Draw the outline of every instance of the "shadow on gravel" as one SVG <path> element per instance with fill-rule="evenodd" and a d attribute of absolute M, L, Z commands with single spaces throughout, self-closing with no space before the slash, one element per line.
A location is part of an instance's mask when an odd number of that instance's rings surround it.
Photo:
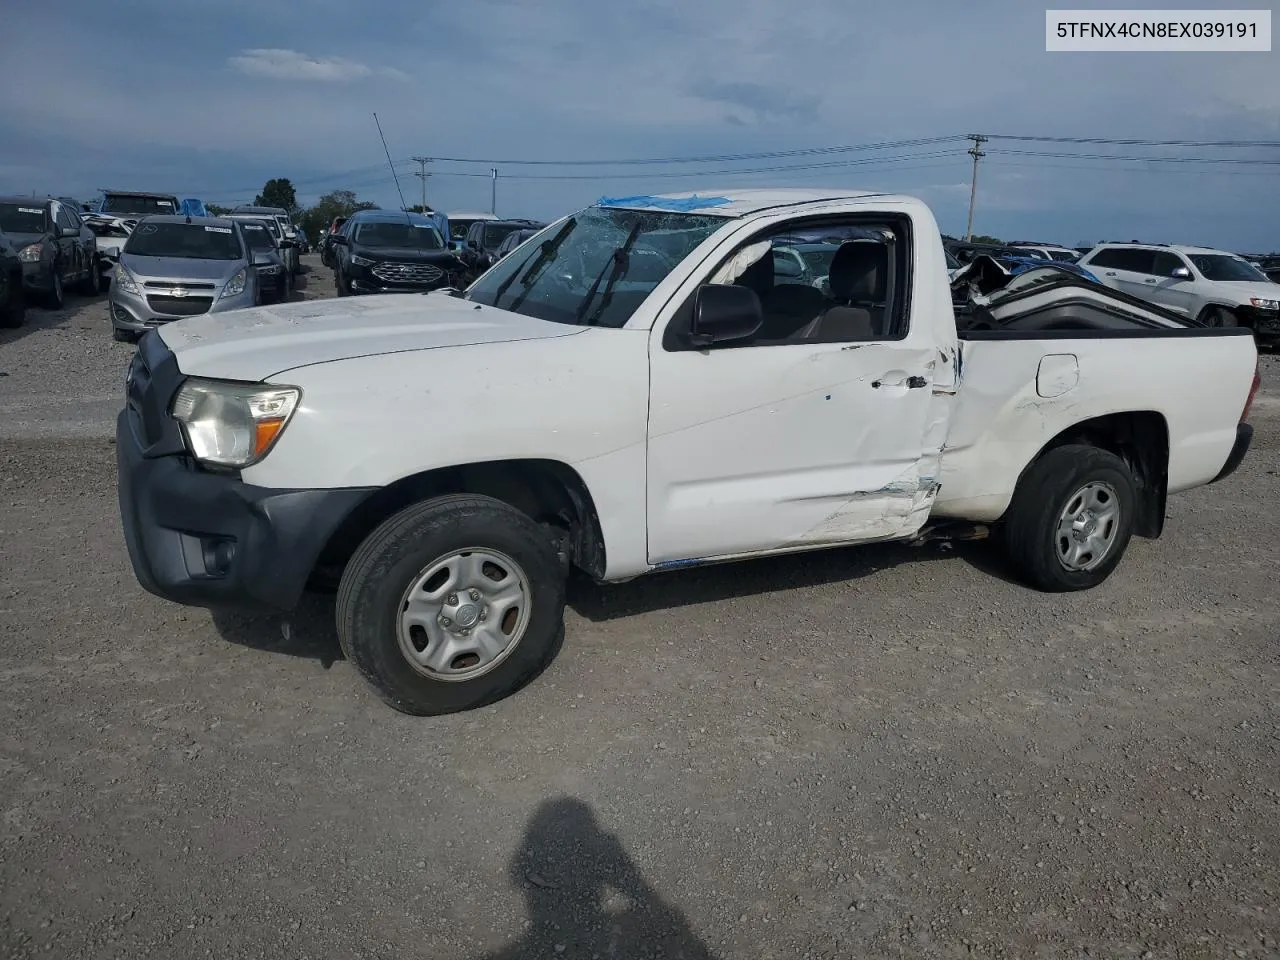
<path fill-rule="evenodd" d="M 307 593 L 303 598 L 297 609 L 287 615 L 251 612 L 231 609 L 216 609 L 211 611 L 214 627 L 221 637 L 231 643 L 268 652 L 319 660 L 326 669 L 344 658 L 338 639 L 334 622 L 334 598 L 330 595 Z"/>
<path fill-rule="evenodd" d="M 717 602 L 773 592 L 816 587 L 841 582 L 854 581 L 903 564 L 959 558 L 983 574 L 1006 582 L 1017 583 L 1005 568 L 998 550 L 988 542 L 933 542 L 918 546 L 887 544 L 823 550 L 651 574 L 624 584 L 598 585 L 577 574 L 569 586 L 569 605 L 585 619 L 600 622 L 689 605 Z"/>
<path fill-rule="evenodd" d="M 547 957 L 583 958 L 596 957 L 623 960 L 656 957 L 672 960 L 713 960 L 714 955 L 698 938 L 680 912 L 665 902 L 644 878 L 617 838 L 601 828 L 591 807 L 581 800 L 565 797 L 544 802 L 530 820 L 521 845 L 510 863 L 510 879 L 524 890 L 528 915 L 528 931 L 520 940 L 482 960 L 524 960 Z"/>
<path fill-rule="evenodd" d="M 0 347 L 16 342 L 26 336 L 38 333 L 42 331 L 67 328 L 70 322 L 86 307 L 100 305 L 106 318 L 106 293 L 96 296 L 79 295 L 68 291 L 65 296 L 65 305 L 62 310 L 53 310 L 45 308 L 33 299 L 34 294 L 26 293 L 27 303 L 23 325 L 17 328 L 0 328 Z"/>

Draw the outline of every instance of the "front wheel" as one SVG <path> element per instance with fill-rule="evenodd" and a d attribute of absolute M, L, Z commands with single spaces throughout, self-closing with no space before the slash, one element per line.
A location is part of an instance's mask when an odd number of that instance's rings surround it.
<path fill-rule="evenodd" d="M 1016 575 L 1029 585 L 1045 591 L 1060 592 L 1088 589 L 1102 583 L 1117 567 L 1131 539 L 1138 497 L 1133 475 L 1124 461 L 1113 453 L 1089 445 L 1071 444 L 1048 451 L 1025 473 L 1019 483 L 1003 524 L 1002 539 Z"/>
<path fill-rule="evenodd" d="M 345 655 L 391 707 L 414 716 L 440 715 L 479 707 L 509 696 L 543 671 L 558 651 L 562 639 L 566 577 L 552 536 L 525 514 L 498 500 L 474 495 L 450 495 L 412 505 L 389 518 L 368 536 L 344 569 L 338 591 L 336 614 L 338 635 Z"/>
<path fill-rule="evenodd" d="M 45 297 L 47 308 L 54 310 L 60 310 L 64 308 L 65 304 L 65 293 L 61 274 L 56 266 L 53 268 L 52 286 L 51 290 L 47 292 Z"/>
<path fill-rule="evenodd" d="M 1238 323 L 1236 315 L 1231 311 L 1225 308 L 1217 306 L 1210 306 L 1204 311 L 1201 318 L 1205 326 L 1212 327 L 1237 327 Z"/>

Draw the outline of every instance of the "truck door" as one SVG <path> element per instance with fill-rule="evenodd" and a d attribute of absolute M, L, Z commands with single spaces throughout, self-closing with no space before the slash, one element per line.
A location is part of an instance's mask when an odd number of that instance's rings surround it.
<path fill-rule="evenodd" d="M 954 377 L 954 330 L 941 247 L 914 258 L 904 221 L 890 221 L 882 242 L 868 244 L 864 238 L 842 243 L 831 265 L 830 295 L 804 283 L 785 283 L 775 273 L 767 237 L 736 248 L 705 279 L 753 288 L 764 307 L 764 324 L 754 337 L 701 349 L 682 344 L 679 334 L 692 319 L 696 290 L 659 317 L 652 334 L 648 468 L 648 556 L 657 565 L 909 536 L 924 525 L 936 493 L 937 464 Z M 951 328 L 951 343 L 940 343 L 934 326 L 939 308 Z M 756 250 L 762 254 L 742 269 Z"/>

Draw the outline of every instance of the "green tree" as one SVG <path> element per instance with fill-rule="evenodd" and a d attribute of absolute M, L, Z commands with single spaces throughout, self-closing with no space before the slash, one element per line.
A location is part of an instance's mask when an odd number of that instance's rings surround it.
<path fill-rule="evenodd" d="M 208 213 L 212 216 L 223 216 L 229 213 L 232 208 L 212 203 L 206 203 L 205 207 Z"/>
<path fill-rule="evenodd" d="M 288 178 L 274 178 L 267 181 L 262 192 L 255 198 L 254 206 L 281 207 L 292 215 L 296 213 L 298 208 L 295 189 Z"/>
<path fill-rule="evenodd" d="M 972 238 L 972 242 L 999 245 L 1003 243 L 999 238 L 987 235 L 974 235 Z"/>
<path fill-rule="evenodd" d="M 358 200 L 355 192 L 348 190 L 335 190 L 321 196 L 317 203 L 303 212 L 296 221 L 309 237 L 316 238 L 326 229 L 335 217 L 348 217 L 358 210 L 379 208 L 376 203 Z"/>

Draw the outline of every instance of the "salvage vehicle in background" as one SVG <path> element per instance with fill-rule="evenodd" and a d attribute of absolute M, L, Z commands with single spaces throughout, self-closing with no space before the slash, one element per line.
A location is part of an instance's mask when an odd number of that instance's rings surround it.
<path fill-rule="evenodd" d="M 471 228 L 475 223 L 483 221 L 495 221 L 499 219 L 496 214 L 470 211 L 455 211 L 446 214 L 449 226 L 449 231 L 447 239 L 449 247 L 455 251 L 463 251 L 466 247 L 466 242 Z"/>
<path fill-rule="evenodd" d="M 418 213 L 384 210 L 364 210 L 352 214 L 339 233 L 332 236 L 335 285 L 339 298 L 355 294 L 419 292 L 462 285 L 466 266 L 448 249 L 445 240 L 430 218 Z"/>
<path fill-rule="evenodd" d="M 235 217 L 265 218 L 274 220 L 277 226 L 277 238 L 284 253 L 285 261 L 291 273 L 296 276 L 301 272 L 299 231 L 293 223 L 287 210 L 277 207 L 242 205 L 234 208 L 229 215 Z"/>
<path fill-rule="evenodd" d="M 1238 255 L 1210 248 L 1156 244 L 1107 243 L 1097 246 L 1079 262 L 1095 272 L 1107 286 L 1150 301 L 1204 325 L 1214 327 L 1243 326 L 1253 330 L 1261 344 L 1280 342 L 1280 286 L 1255 266 Z"/>
<path fill-rule="evenodd" d="M 78 211 L 65 202 L 50 198 L 40 200 L 20 197 L 0 197 L 0 227 L 19 248 L 19 256 L 23 264 L 24 285 L 31 294 L 53 309 L 61 309 L 64 305 L 66 288 L 72 287 L 88 295 L 97 295 L 103 289 L 95 233 L 81 221 Z"/>
<path fill-rule="evenodd" d="M 260 301 L 260 286 L 251 251 L 236 220 L 228 218 L 195 218 L 172 215 L 142 218 L 126 242 L 113 274 L 108 300 L 114 340 L 135 342 L 141 334 L 172 321 L 205 313 L 229 311 L 257 305 Z"/>
<path fill-rule="evenodd" d="M 240 210 L 225 215 L 230 219 L 264 224 L 270 230 L 278 248 L 283 263 L 291 276 L 297 276 L 301 271 L 300 248 L 295 239 L 291 239 L 277 217 L 270 214 L 248 212 Z"/>
<path fill-rule="evenodd" d="M 1081 256 L 1080 252 L 1070 248 L 1058 245 L 1029 241 L 1010 241 L 1008 246 L 1028 251 L 1028 255 L 1047 260 L 1071 262 L 1076 262 Z"/>
<path fill-rule="evenodd" d="M 523 227 L 508 233 L 494 253 L 494 263 L 513 252 L 523 243 L 540 232 L 546 225 L 536 227 Z"/>
<path fill-rule="evenodd" d="M 5 234 L 4 230 L 0 227 L 0 328 L 14 328 L 21 327 L 25 319 L 26 298 L 23 282 L 22 262 L 18 255 L 18 250 Z"/>
<path fill-rule="evenodd" d="M 459 257 L 466 265 L 472 276 L 478 276 L 495 263 L 498 249 L 509 234 L 521 230 L 532 230 L 536 232 L 545 227 L 545 223 L 527 219 L 509 219 L 478 221 L 472 224 L 468 231 L 463 250 L 459 252 Z"/>
<path fill-rule="evenodd" d="M 318 250 L 322 265 L 330 268 L 334 267 L 333 256 L 332 237 L 341 230 L 347 219 L 347 217 L 334 217 L 329 226 L 323 231 L 318 244 Z"/>
<path fill-rule="evenodd" d="M 421 716 L 474 708 L 510 694 L 539 673 L 561 646 L 567 577 L 574 566 L 596 581 L 623 581 L 651 572 L 829 547 L 994 533 L 1015 576 L 1041 591 L 1081 591 L 1106 581 L 1133 538 L 1162 535 L 1167 496 L 1227 477 L 1245 457 L 1252 435 L 1247 413 L 1259 385 L 1257 349 L 1245 329 L 1193 327 L 1173 313 L 1051 267 L 1007 281 L 1008 294 L 960 321 L 952 312 L 941 241 L 932 211 L 916 198 L 834 190 L 758 189 L 728 194 L 607 199 L 552 224 L 464 291 L 301 304 L 188 320 L 145 336 L 130 369 L 127 401 L 117 420 L 118 491 L 126 542 L 136 577 L 147 590 L 181 604 L 292 609 L 308 583 L 337 582 L 337 634 L 348 660 L 393 708 Z M 776 276 L 771 240 L 814 228 L 844 238 L 828 269 L 830 293 Z M 387 220 L 357 224 L 359 230 L 414 226 Z"/>
<path fill-rule="evenodd" d="M 143 217 L 151 215 L 171 215 L 179 212 L 180 202 L 175 195 L 169 194 L 131 191 L 106 190 L 92 207 L 92 211 L 84 215 L 84 220 L 97 237 L 99 254 L 105 262 L 104 267 L 109 270 L 118 258 L 120 249 L 139 220 Z"/>
<path fill-rule="evenodd" d="M 271 225 L 275 221 L 236 218 L 246 243 L 253 254 L 253 263 L 258 276 L 262 302 L 283 302 L 291 299 L 293 287 L 292 275 L 286 265 Z"/>

